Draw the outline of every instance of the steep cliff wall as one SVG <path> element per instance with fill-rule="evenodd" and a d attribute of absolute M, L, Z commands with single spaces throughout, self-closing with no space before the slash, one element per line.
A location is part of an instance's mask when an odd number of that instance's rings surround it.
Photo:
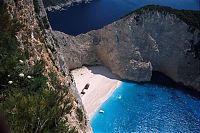
<path fill-rule="evenodd" d="M 190 32 L 191 27 L 182 20 L 173 14 L 156 11 L 147 11 L 138 14 L 134 13 L 112 24 L 107 26 L 102 29 L 93 32 L 100 40 L 97 46 L 97 51 L 98 55 L 104 64 L 110 68 L 113 72 L 117 74 L 123 78 L 138 81 L 143 81 L 150 80 L 151 76 L 151 71 L 157 71 L 161 72 L 165 74 L 177 82 L 180 82 L 188 86 L 191 86 L 199 90 L 200 84 L 200 61 L 194 58 L 192 54 L 187 52 L 191 47 L 191 45 L 198 43 L 200 40 L 200 34 L 199 29 L 195 28 Z M 111 55 L 111 53 L 114 53 L 114 57 L 105 55 Z M 118 64 L 114 62 L 119 62 Z M 121 65 L 120 69 L 118 67 Z M 194 42 L 191 44 L 190 42 Z"/>
<path fill-rule="evenodd" d="M 44 8 L 40 8 L 42 3 L 38 4 L 38 1 L 28 0 L 4 0 L 0 6 L 1 19 L 0 28 L 0 46 L 1 54 L 0 58 L 1 66 L 0 72 L 1 77 L 0 84 L 1 85 L 0 110 L 4 112 L 7 117 L 12 132 L 87 132 L 91 132 L 89 126 L 86 115 L 79 96 L 76 90 L 73 79 L 65 65 L 62 61 L 62 58 L 56 50 L 56 43 L 51 32 L 51 28 L 48 22 Z"/>
<path fill-rule="evenodd" d="M 73 38 L 73 40 L 78 40 L 78 43 L 84 42 L 81 47 L 85 47 L 84 51 L 88 51 L 92 55 L 91 51 L 96 52 L 95 60 L 91 59 L 86 56 L 80 58 L 89 58 L 87 59 L 83 59 L 91 63 L 100 60 L 101 63 L 109 68 L 114 73 L 120 76 L 121 78 L 136 81 L 148 81 L 151 79 L 152 71 L 158 71 L 165 74 L 177 82 L 183 83 L 184 85 L 192 87 L 199 90 L 200 86 L 200 61 L 194 58 L 194 53 L 189 52 L 194 45 L 199 44 L 200 39 L 199 22 L 198 18 L 199 12 L 180 11 L 164 7 L 150 6 L 136 11 L 121 19 L 99 30 L 94 31 L 74 37 L 65 36 L 69 38 Z M 67 56 L 68 51 L 63 50 L 64 56 L 66 62 L 70 61 Z M 72 41 L 71 46 L 76 46 L 77 41 Z M 74 68 L 79 67 L 80 63 L 77 64 L 79 65 L 71 67 Z M 195 16 L 191 16 L 194 12 Z M 65 46 L 61 42 L 60 45 Z M 69 48 L 67 45 L 65 49 Z M 77 57 L 75 54 L 73 57 Z"/>
<path fill-rule="evenodd" d="M 54 31 L 53 34 L 56 39 L 57 39 L 57 43 L 59 44 L 59 48 L 57 50 L 61 53 L 65 60 L 66 66 L 70 69 L 74 69 L 82 66 L 83 65 L 96 65 L 100 63 L 96 53 L 96 46 L 90 44 L 93 44 L 93 39 L 91 36 L 85 35 L 81 35 L 80 37 L 76 37 L 64 34 L 64 33 L 56 31 Z"/>

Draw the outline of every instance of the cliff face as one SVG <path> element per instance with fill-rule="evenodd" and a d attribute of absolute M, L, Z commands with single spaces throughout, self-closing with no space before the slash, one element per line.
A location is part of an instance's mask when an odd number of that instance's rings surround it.
<path fill-rule="evenodd" d="M 93 38 L 87 35 L 81 35 L 80 37 L 76 37 L 64 34 L 64 33 L 56 31 L 54 31 L 53 34 L 56 39 L 57 39 L 57 44 L 58 42 L 59 46 L 57 50 L 61 53 L 65 60 L 66 66 L 70 69 L 74 69 L 82 66 L 83 65 L 96 65 L 100 63 L 96 52 L 93 51 L 96 51 L 96 46 L 90 44 L 93 44 Z"/>
<path fill-rule="evenodd" d="M 23 94 L 22 99 L 29 99 L 25 103 L 32 105 L 30 98 L 39 99 L 38 95 L 42 97 L 31 109 L 36 107 L 36 112 L 37 119 L 33 119 L 31 115 L 36 113 L 25 112 L 27 116 L 23 119 L 21 117 L 22 123 L 10 126 L 14 129 L 21 131 L 24 125 L 27 131 L 41 132 L 45 129 L 55 131 L 52 127 L 58 128 L 57 117 L 50 120 L 46 119 L 41 123 L 42 117 L 46 115 L 46 112 L 38 118 L 37 113 L 38 106 L 44 107 L 38 102 L 42 101 L 44 96 L 42 92 L 48 93 L 56 92 L 57 102 L 52 105 L 47 99 L 45 107 L 49 109 L 49 104 L 57 109 L 62 109 L 63 113 L 61 113 L 62 119 L 60 117 L 58 120 L 64 123 L 67 127 L 65 131 L 82 132 L 91 132 L 89 124 L 81 100 L 69 71 L 69 69 L 73 69 L 85 65 L 97 65 L 99 64 L 107 66 L 111 71 L 121 77 L 121 78 L 140 82 L 145 81 L 150 81 L 152 75 L 152 71 L 158 71 L 163 73 L 176 81 L 199 90 L 200 86 L 200 61 L 194 58 L 193 53 L 189 52 L 194 46 L 200 42 L 199 22 L 195 23 L 182 19 L 173 13 L 169 12 L 154 10 L 135 12 L 101 29 L 77 36 L 70 36 L 60 32 L 52 30 L 47 17 L 42 0 L 25 0 L 21 1 L 5 0 L 7 12 L 12 21 L 6 24 L 8 25 L 18 20 L 21 26 L 16 26 L 16 33 L 9 30 L 12 34 L 5 34 L 6 28 L 0 32 L 3 38 L 0 43 L 6 42 L 6 44 L 0 45 L 0 50 L 7 48 L 7 41 L 11 40 L 10 36 L 19 43 L 20 52 L 28 55 L 24 60 L 26 68 L 23 72 L 31 75 L 32 81 L 35 85 L 29 85 L 30 81 L 20 80 L 12 86 L 7 84 L 13 84 L 10 81 L 10 71 L 0 69 L 0 73 L 4 75 L 2 79 L 8 76 L 5 81 L 1 79 L 1 88 L 4 81 L 3 89 L 11 89 L 10 93 L 14 95 L 19 92 Z M 22 106 L 5 106 L 9 100 L 15 98 L 10 95 L 5 95 L 4 100 L 0 105 L 5 110 L 12 122 L 12 118 L 18 118 L 17 113 L 8 114 L 12 111 L 16 111 L 16 107 L 20 109 Z M 34 75 L 32 67 L 37 66 L 37 62 L 44 62 L 42 71 Z M 29 129 L 27 122 L 23 123 L 28 117 L 36 123 L 36 127 Z M 22 71 L 19 64 L 13 69 L 17 71 L 12 75 L 14 80 L 19 71 Z M 39 91 L 27 91 L 27 87 L 38 89 L 42 89 Z M 50 114 L 47 110 L 48 119 L 58 113 Z M 2 54 L 1 58 L 5 56 L 7 60 L 7 54 Z M 23 110 L 30 109 L 26 105 Z M 6 23 L 0 25 L 2 29 Z M 44 83 L 38 82 L 42 80 L 46 81 Z M 29 93 L 24 93 L 24 89 Z M 19 84 L 22 82 L 26 84 Z M 13 89 L 17 90 L 16 93 Z"/>
<path fill-rule="evenodd" d="M 2 64 L 5 70 L 1 69 L 0 72 L 5 75 L 5 81 L 0 79 L 0 84 L 6 84 L 1 88 L 1 98 L 5 99 L 0 101 L 1 111 L 5 113 L 8 118 L 9 124 L 11 128 L 14 132 L 64 132 L 91 132 L 81 100 L 78 94 L 73 80 L 62 58 L 58 52 L 56 52 L 56 43 L 51 32 L 52 32 L 41 1 L 25 0 L 21 1 L 13 0 L 5 0 L 0 7 L 3 22 L 0 23 L 0 28 L 1 41 L 0 50 L 4 49 L 10 51 L 8 48 L 15 44 L 18 51 L 12 49 L 17 54 L 12 56 L 13 52 L 2 54 L 0 58 L 1 64 L 5 59 L 12 62 L 11 66 L 9 63 Z M 18 60 L 18 53 L 20 55 L 20 63 L 14 63 Z M 10 65 L 8 70 L 4 65 Z M 13 22 L 16 29 L 12 29 Z M 6 89 L 6 95 L 2 89 Z M 25 79 L 27 75 L 29 80 Z M 49 101 L 53 98 L 53 101 Z M 11 106 L 6 106 L 8 104 Z M 23 58 L 21 56 L 24 55 Z M 10 96 L 14 95 L 14 97 Z"/>
<path fill-rule="evenodd" d="M 123 78 L 136 81 L 145 81 L 150 80 L 152 71 L 157 71 L 161 72 L 165 74 L 177 82 L 180 82 L 187 86 L 191 86 L 199 90 L 200 84 L 200 61 L 194 58 L 193 54 L 186 52 L 191 49 L 191 40 L 195 44 L 200 41 L 200 33 L 198 29 L 193 29 L 192 33 L 189 29 L 192 28 L 174 15 L 170 14 L 165 14 L 161 12 L 153 11 L 149 11 L 138 15 L 133 13 L 125 18 L 103 28 L 103 29 L 93 32 L 100 40 L 97 46 L 97 52 L 102 62 L 117 74 Z M 111 55 L 109 54 L 114 53 L 115 57 L 105 55 Z"/>
<path fill-rule="evenodd" d="M 67 40 L 70 38 L 75 41 L 71 41 L 70 46 L 77 47 L 77 49 L 72 51 L 71 47 L 68 47 L 68 43 L 59 43 L 63 48 L 62 52 L 66 62 L 70 62 L 69 53 L 72 55 L 73 51 L 76 51 L 76 53 L 82 53 L 81 50 L 78 52 L 77 51 L 80 47 L 84 48 L 86 55 L 82 54 L 76 54 L 70 57 L 74 57 L 73 62 L 74 65 L 69 68 L 75 68 L 80 66 L 81 62 L 79 60 L 76 64 L 76 58 L 87 60 L 90 65 L 100 62 L 107 67 L 114 73 L 121 77 L 121 78 L 136 81 L 150 81 L 152 73 L 152 71 L 158 71 L 163 73 L 171 78 L 175 81 L 199 90 L 200 86 L 200 61 L 194 58 L 193 53 L 188 52 L 192 46 L 199 43 L 200 39 L 200 32 L 198 28 L 198 22 L 190 25 L 190 22 L 181 18 L 179 14 L 174 14 L 175 10 L 171 13 L 171 9 L 166 11 L 152 10 L 140 9 L 144 11 L 136 11 L 118 21 L 115 22 L 99 30 L 94 31 L 74 37 L 66 36 Z M 64 49 L 71 49 L 71 53 L 70 51 Z M 77 40 L 80 45 L 77 45 Z"/>

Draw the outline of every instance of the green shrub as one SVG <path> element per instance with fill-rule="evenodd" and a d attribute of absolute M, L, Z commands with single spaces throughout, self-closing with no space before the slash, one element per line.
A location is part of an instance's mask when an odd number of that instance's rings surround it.
<path fill-rule="evenodd" d="M 44 76 L 43 73 L 45 72 L 44 63 L 41 61 L 36 62 L 35 65 L 31 66 L 25 62 L 29 56 L 28 50 L 25 49 L 24 52 L 20 49 L 18 42 L 15 36 L 16 30 L 12 29 L 18 27 L 17 30 L 21 27 L 19 23 L 15 18 L 11 20 L 6 12 L 6 5 L 0 5 L 0 70 L 0 111 L 4 113 L 7 119 L 12 132 L 19 133 L 24 133 L 22 132 L 31 133 L 55 133 L 76 132 L 76 129 L 70 129 L 67 123 L 67 119 L 66 114 L 70 113 L 73 107 L 70 97 L 68 95 L 68 88 L 61 85 L 55 73 L 50 73 L 49 76 L 50 79 L 48 81 L 48 76 Z M 48 82 L 54 87 L 50 89 L 46 82 Z"/>
<path fill-rule="evenodd" d="M 77 117 L 79 121 L 83 121 L 83 115 L 84 117 L 83 112 L 80 108 L 77 108 L 76 111 Z"/>

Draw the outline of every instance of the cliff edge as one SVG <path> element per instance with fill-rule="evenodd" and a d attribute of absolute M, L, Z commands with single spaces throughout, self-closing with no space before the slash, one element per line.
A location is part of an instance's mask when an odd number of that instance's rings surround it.
<path fill-rule="evenodd" d="M 51 32 L 51 28 L 48 22 L 44 8 L 41 8 L 42 3 L 34 0 L 7 0 L 1 1 L 0 10 L 0 78 L 0 115 L 4 114 L 9 126 L 11 132 L 33 132 L 37 133 L 46 132 L 76 132 L 85 133 L 91 132 L 87 117 L 79 95 L 77 92 L 73 79 L 64 63 L 63 64 L 62 59 L 56 51 L 56 43 Z"/>

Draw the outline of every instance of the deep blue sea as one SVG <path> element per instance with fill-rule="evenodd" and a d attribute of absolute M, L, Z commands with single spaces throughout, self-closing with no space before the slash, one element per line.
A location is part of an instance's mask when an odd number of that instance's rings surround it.
<path fill-rule="evenodd" d="M 62 11 L 48 12 L 48 17 L 50 21 L 51 25 L 54 30 L 58 30 L 66 33 L 72 35 L 78 35 L 78 34 L 87 32 L 91 30 L 98 29 L 112 22 L 117 20 L 121 17 L 129 13 L 134 10 L 146 5 L 153 5 L 151 4 L 158 5 L 169 6 L 178 9 L 200 10 L 200 0 L 94 0 L 87 4 L 83 3 L 78 5 L 75 5 L 69 8 L 64 8 L 67 9 Z"/>

